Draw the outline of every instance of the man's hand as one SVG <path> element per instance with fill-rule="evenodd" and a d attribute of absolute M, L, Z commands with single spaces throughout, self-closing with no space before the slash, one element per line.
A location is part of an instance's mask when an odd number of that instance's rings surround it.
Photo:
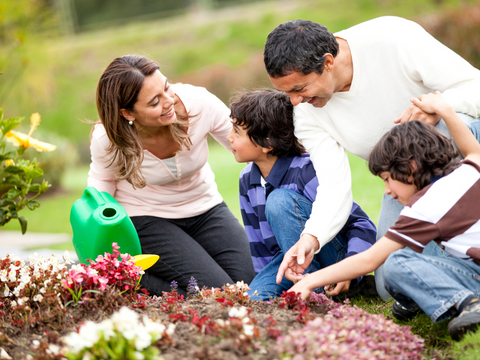
<path fill-rule="evenodd" d="M 306 274 L 303 280 L 296 283 L 293 287 L 288 290 L 289 292 L 292 291 L 296 293 L 301 293 L 301 299 L 306 300 L 310 295 L 313 290 L 309 284 L 308 283 L 308 278 L 309 274 Z"/>
<path fill-rule="evenodd" d="M 309 234 L 303 234 L 298 242 L 285 253 L 284 258 L 279 268 L 276 279 L 277 284 L 280 284 L 284 276 L 291 281 L 296 281 L 301 280 L 304 276 L 303 274 L 312 261 L 315 251 L 319 248 L 319 244 L 317 238 Z"/>
<path fill-rule="evenodd" d="M 417 106 L 412 104 L 396 119 L 394 121 L 395 124 L 402 123 L 417 120 L 421 121 L 427 124 L 434 126 L 440 121 L 441 117 L 434 113 L 429 113 L 424 111 Z"/>
<path fill-rule="evenodd" d="M 325 286 L 324 289 L 327 295 L 330 296 L 335 296 L 341 294 L 339 293 L 344 293 L 348 292 L 351 283 L 351 279 L 346 281 L 337 283 L 335 287 L 330 289 L 331 285 Z"/>

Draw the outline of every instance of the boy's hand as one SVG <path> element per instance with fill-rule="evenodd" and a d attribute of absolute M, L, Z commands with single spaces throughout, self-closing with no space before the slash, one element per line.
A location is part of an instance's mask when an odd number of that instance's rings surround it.
<path fill-rule="evenodd" d="M 428 113 L 423 109 L 419 107 L 414 103 L 414 105 L 410 105 L 398 118 L 393 121 L 397 124 L 402 123 L 410 121 L 418 120 L 430 125 L 434 126 L 440 121 L 441 117 L 434 113 Z M 413 99 L 410 100 L 413 102 Z"/>
<path fill-rule="evenodd" d="M 319 248 L 318 240 L 313 236 L 309 234 L 303 234 L 298 242 L 285 253 L 284 258 L 279 268 L 276 279 L 277 284 L 280 284 L 284 276 L 291 281 L 296 281 L 301 280 L 304 276 L 303 274 L 312 261 L 315 251 Z"/>
<path fill-rule="evenodd" d="M 306 300 L 310 295 L 313 290 L 310 285 L 309 285 L 307 280 L 309 274 L 305 274 L 304 280 L 298 282 L 291 288 L 287 291 L 293 291 L 296 293 L 301 293 L 301 299 Z"/>
<path fill-rule="evenodd" d="M 441 114 L 450 108 L 443 97 L 439 91 L 435 91 L 434 93 L 425 94 L 421 95 L 417 98 L 412 98 L 410 101 L 417 107 L 421 109 L 425 112 L 433 115 L 434 114 L 441 116 L 437 114 Z"/>
<path fill-rule="evenodd" d="M 339 293 L 344 293 L 348 292 L 351 283 L 351 279 L 346 281 L 337 283 L 332 289 L 332 285 L 325 286 L 324 289 L 325 291 L 328 296 L 335 296 L 341 294 Z"/>

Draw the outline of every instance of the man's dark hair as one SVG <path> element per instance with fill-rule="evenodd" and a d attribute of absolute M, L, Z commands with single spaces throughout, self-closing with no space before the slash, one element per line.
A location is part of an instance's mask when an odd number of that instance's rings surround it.
<path fill-rule="evenodd" d="M 396 126 L 381 138 L 374 148 L 369 157 L 368 162 L 369 169 L 371 173 L 378 176 L 383 172 L 388 172 L 392 179 L 408 184 L 413 184 L 408 180 L 409 176 L 413 176 L 413 183 L 419 191 L 431 183 L 433 178 L 449 174 L 451 172 L 459 166 L 458 153 L 454 148 L 449 139 L 438 132 L 433 126 L 425 124 L 419 121 L 411 121 Z M 417 168 L 412 167 L 412 159 L 415 163 Z"/>
<path fill-rule="evenodd" d="M 280 157 L 295 156 L 299 156 L 306 151 L 294 134 L 293 113 L 293 107 L 288 96 L 282 92 L 271 89 L 265 89 L 252 92 L 238 93 L 232 100 L 230 104 L 231 113 L 230 117 L 235 120 L 235 124 L 245 129 L 252 142 L 266 148 L 273 147 L 269 154 Z"/>
<path fill-rule="evenodd" d="M 269 76 L 274 78 L 286 76 L 293 72 L 299 72 L 305 75 L 315 72 L 321 75 L 324 69 L 325 54 L 329 53 L 334 57 L 336 57 L 339 47 L 338 43 L 333 34 L 324 26 L 311 21 L 298 19 L 280 24 L 268 35 L 264 51 L 264 61 L 267 72 Z"/>

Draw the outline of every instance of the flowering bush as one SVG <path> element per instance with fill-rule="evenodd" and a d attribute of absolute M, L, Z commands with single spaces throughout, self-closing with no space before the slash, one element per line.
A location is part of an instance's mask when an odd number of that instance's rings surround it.
<path fill-rule="evenodd" d="M 112 243 L 113 250 L 112 254 L 106 253 L 97 257 L 95 261 L 88 259 L 89 265 L 81 264 L 72 266 L 67 275 L 62 281 L 64 286 L 69 292 L 74 303 L 90 301 L 94 293 L 105 290 L 107 285 L 109 285 L 119 290 L 126 297 L 133 302 L 133 307 L 144 307 L 145 298 L 141 295 L 137 294 L 141 277 L 144 273 L 141 267 L 136 266 L 131 255 L 127 254 L 120 254 L 118 243 Z"/>
<path fill-rule="evenodd" d="M 0 178 L 2 181 L 2 189 L 0 191 L 5 192 L 0 200 L 0 226 L 4 225 L 13 219 L 18 219 L 20 223 L 23 235 L 27 229 L 27 219 L 17 215 L 19 211 L 26 207 L 33 211 L 40 204 L 34 199 L 51 187 L 48 183 L 44 181 L 40 184 L 36 184 L 32 183 L 33 180 L 43 175 L 43 170 L 39 168 L 36 160 L 30 161 L 19 158 L 24 154 L 26 148 L 32 147 L 39 151 L 51 151 L 55 149 L 54 145 L 48 144 L 32 138 L 31 135 L 36 128 L 40 123 L 41 119 L 38 113 L 31 114 L 31 128 L 29 134 L 24 134 L 13 130 L 25 119 L 23 118 L 15 118 L 3 119 L 3 110 L 0 108 Z M 7 148 L 7 141 L 12 143 L 17 146 L 16 151 L 9 151 Z M 27 198 L 27 194 L 32 192 L 36 194 L 32 197 Z"/>
<path fill-rule="evenodd" d="M 142 359 L 147 360 L 158 359 L 159 350 L 155 347 L 150 345 L 161 339 L 171 342 L 170 336 L 172 335 L 175 329 L 175 324 L 164 325 L 160 323 L 154 322 L 144 315 L 141 319 L 137 313 L 131 310 L 126 307 L 122 307 L 119 311 L 115 313 L 108 319 L 97 324 L 89 320 L 81 326 L 78 332 L 73 332 L 66 336 L 63 340 L 70 350 L 66 356 L 71 360 L 75 360 L 88 359 L 92 360 L 123 359 Z"/>
<path fill-rule="evenodd" d="M 67 251 L 66 251 L 61 260 L 52 255 L 48 260 L 41 256 L 35 253 L 28 258 L 28 265 L 22 259 L 8 255 L 0 261 L 0 298 L 4 297 L 0 303 L 0 317 L 7 315 L 12 317 L 13 324 L 21 326 L 25 323 L 32 325 L 41 320 L 46 320 L 36 316 L 32 316 L 34 310 L 42 307 L 50 310 L 50 315 L 54 316 L 64 311 L 62 300 L 64 290 L 61 281 L 65 276 L 67 272 L 67 265 L 73 263 Z"/>
<path fill-rule="evenodd" d="M 373 315 L 357 307 L 341 306 L 330 311 L 328 316 L 316 318 L 305 325 L 302 329 L 293 331 L 285 336 L 280 336 L 277 340 L 277 349 L 282 359 L 292 358 L 296 360 L 317 359 L 398 359 L 423 360 L 424 345 L 423 340 L 412 334 L 408 327 L 395 325 L 392 320 L 386 320 L 383 315 Z"/>

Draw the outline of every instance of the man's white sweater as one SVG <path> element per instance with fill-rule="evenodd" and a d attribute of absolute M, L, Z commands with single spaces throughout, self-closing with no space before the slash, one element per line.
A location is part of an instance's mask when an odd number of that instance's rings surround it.
<path fill-rule="evenodd" d="M 410 98 L 438 90 L 442 92 L 448 103 L 458 112 L 464 113 L 476 118 L 480 116 L 480 72 L 458 55 L 435 39 L 416 23 L 398 17 L 381 17 L 339 32 L 335 36 L 346 40 L 350 48 L 353 62 L 353 78 L 350 90 L 346 92 L 336 92 L 324 108 L 316 108 L 306 102 L 295 107 L 295 134 L 309 152 L 317 174 L 319 185 L 311 216 L 303 232 L 317 236 L 321 247 L 330 241 L 340 230 L 347 220 L 352 203 L 351 176 L 346 150 L 366 160 L 377 141 L 396 124 L 392 123 L 410 104 Z"/>

